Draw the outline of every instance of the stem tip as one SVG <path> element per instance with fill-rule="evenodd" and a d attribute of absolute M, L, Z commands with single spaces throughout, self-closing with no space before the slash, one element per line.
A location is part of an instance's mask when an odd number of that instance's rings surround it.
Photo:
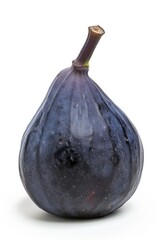
<path fill-rule="evenodd" d="M 88 29 L 88 35 L 85 43 L 80 52 L 78 56 L 73 62 L 73 66 L 77 68 L 88 68 L 89 66 L 89 61 L 99 41 L 101 37 L 105 32 L 102 27 L 98 26 L 90 26 Z"/>

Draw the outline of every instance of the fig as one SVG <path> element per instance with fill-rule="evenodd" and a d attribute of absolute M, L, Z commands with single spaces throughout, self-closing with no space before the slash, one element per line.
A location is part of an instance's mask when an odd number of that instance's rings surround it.
<path fill-rule="evenodd" d="M 72 63 L 71 67 L 62 70 L 56 77 L 51 85 L 45 98 L 37 112 L 29 124 L 22 138 L 19 159 L 19 166 L 20 176 L 25 189 L 36 205 L 47 212 L 59 216 L 65 217 L 82 218 L 92 218 L 101 217 L 106 215 L 121 207 L 128 200 L 129 200 L 137 188 L 140 180 L 143 166 L 143 146 L 139 135 L 135 127 L 129 119 L 88 75 L 89 65 L 89 61 L 96 46 L 105 31 L 99 26 L 93 26 L 89 28 L 87 39 L 78 56 Z"/>

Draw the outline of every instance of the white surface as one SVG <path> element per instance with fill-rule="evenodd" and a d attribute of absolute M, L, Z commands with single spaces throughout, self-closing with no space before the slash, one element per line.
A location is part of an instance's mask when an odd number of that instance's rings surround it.
<path fill-rule="evenodd" d="M 137 239 L 160 239 L 159 223 L 160 207 L 160 190 L 159 186 L 160 178 L 160 156 L 159 152 L 160 148 L 160 92 L 159 88 L 160 74 L 160 0 L 136 0 L 132 1 L 122 0 L 75 1 L 71 0 L 45 1 L 34 0 L 22 1 L 0 0 L 0 107 L 1 111 L 0 136 L 0 229 L 0 239 L 40 239 L 57 239 L 109 239 L 128 240 Z M 145 164 L 141 183 L 136 193 L 126 205 L 114 214 L 102 219 L 85 221 L 75 221 L 60 219 L 46 214 L 35 206 L 26 194 L 20 181 L 18 170 L 18 156 L 21 137 L 28 123 L 39 106 L 52 80 L 61 69 L 70 66 L 72 60 L 76 58 L 87 35 L 87 26 L 100 24 L 105 29 L 106 33 L 102 38 L 90 62 L 90 75 L 132 120 L 137 128 L 143 141 L 145 152 Z"/>

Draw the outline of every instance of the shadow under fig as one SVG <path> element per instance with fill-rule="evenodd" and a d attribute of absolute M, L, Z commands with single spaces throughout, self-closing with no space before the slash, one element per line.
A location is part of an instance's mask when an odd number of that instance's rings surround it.
<path fill-rule="evenodd" d="M 30 198 L 26 197 L 18 202 L 16 208 L 19 214 L 24 215 L 22 216 L 31 220 L 46 222 L 72 223 L 89 222 L 98 221 L 106 219 L 108 220 L 109 219 L 117 218 L 126 214 L 131 209 L 132 205 L 127 203 L 127 204 L 119 209 L 103 217 L 97 218 L 84 219 L 70 218 L 66 218 L 60 217 L 47 213 L 39 208 L 34 204 Z"/>

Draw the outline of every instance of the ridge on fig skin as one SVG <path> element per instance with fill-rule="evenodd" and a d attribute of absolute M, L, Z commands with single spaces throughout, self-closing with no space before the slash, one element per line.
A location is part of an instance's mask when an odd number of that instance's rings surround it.
<path fill-rule="evenodd" d="M 135 128 L 128 118 L 88 76 L 88 69 L 76 69 L 71 67 L 59 73 L 52 84 L 44 100 L 36 114 L 29 125 L 23 136 L 20 154 L 20 172 L 23 184 L 31 197 L 39 207 L 51 213 L 58 215 L 90 217 L 95 216 L 102 216 L 113 211 L 121 206 L 132 196 L 138 185 L 142 171 L 143 161 L 143 150 L 141 141 Z"/>

